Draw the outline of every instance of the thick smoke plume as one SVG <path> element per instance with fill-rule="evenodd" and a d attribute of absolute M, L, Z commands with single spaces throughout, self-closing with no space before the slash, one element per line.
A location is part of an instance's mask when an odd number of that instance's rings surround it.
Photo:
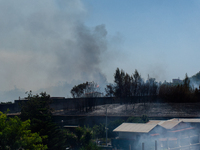
<path fill-rule="evenodd" d="M 45 91 L 53 96 L 63 96 L 68 97 L 70 96 L 69 91 L 75 85 L 88 81 L 92 81 L 97 82 L 100 86 L 106 83 L 106 78 L 102 73 L 99 66 L 102 60 L 100 56 L 107 50 L 107 43 L 106 38 L 107 32 L 104 25 L 98 25 L 92 28 L 87 27 L 84 23 L 84 20 L 87 16 L 87 12 L 85 8 L 79 0 L 75 0 L 63 1 L 59 0 L 51 1 L 46 0 L 42 1 L 21 0 L 15 1 L 10 0 L 6 1 L 0 0 L 0 42 L 1 40 L 0 49 L 0 73 L 1 77 L 0 80 L 1 84 L 0 89 L 0 101 L 11 101 L 18 98 L 18 96 L 25 96 L 21 94 L 28 90 L 32 90 L 35 92 Z"/>

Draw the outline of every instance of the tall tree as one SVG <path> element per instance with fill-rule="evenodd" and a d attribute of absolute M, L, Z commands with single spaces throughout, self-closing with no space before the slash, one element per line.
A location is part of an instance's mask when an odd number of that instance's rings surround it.
<path fill-rule="evenodd" d="M 119 68 L 117 68 L 115 74 L 114 75 L 115 89 L 115 95 L 116 97 L 120 97 L 120 98 L 124 96 L 123 91 L 124 93 L 124 81 L 125 73 L 122 69 L 120 72 Z"/>
<path fill-rule="evenodd" d="M 48 149 L 51 150 L 57 149 L 61 149 L 61 150 L 66 148 L 65 139 L 65 138 L 62 132 L 52 121 L 52 109 L 50 106 L 51 100 L 49 95 L 44 92 L 40 93 L 40 95 L 32 95 L 32 92 L 30 91 L 27 98 L 28 100 L 26 103 L 22 104 L 21 113 L 20 117 L 23 120 L 31 119 L 31 131 L 39 133 L 42 136 L 43 140 L 43 144 L 48 146 Z"/>
<path fill-rule="evenodd" d="M 141 83 L 141 77 L 138 72 L 136 69 L 133 75 L 133 80 L 132 84 L 133 94 L 134 96 L 138 95 L 138 93 Z"/>
<path fill-rule="evenodd" d="M 124 75 L 124 88 L 123 86 L 124 92 L 123 93 L 124 97 L 130 97 L 131 95 L 131 84 L 132 78 L 129 74 L 126 73 L 125 77 Z"/>

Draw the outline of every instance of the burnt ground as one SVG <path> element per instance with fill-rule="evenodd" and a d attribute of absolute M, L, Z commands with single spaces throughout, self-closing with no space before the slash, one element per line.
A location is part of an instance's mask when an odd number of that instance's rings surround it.
<path fill-rule="evenodd" d="M 107 109 L 107 115 L 110 116 L 140 116 L 144 114 L 145 114 L 150 117 L 200 117 L 200 103 L 181 103 L 183 104 L 177 103 L 137 103 L 133 104 L 111 104 L 96 106 L 94 109 L 87 112 L 81 112 L 65 110 L 58 110 L 53 113 L 55 115 L 82 115 L 101 116 L 106 114 L 106 107 Z"/>

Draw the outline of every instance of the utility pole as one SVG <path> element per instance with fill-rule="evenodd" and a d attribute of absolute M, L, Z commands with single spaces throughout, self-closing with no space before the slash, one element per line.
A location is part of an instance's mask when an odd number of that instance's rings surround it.
<path fill-rule="evenodd" d="M 61 120 L 62 126 L 62 134 L 63 132 L 63 120 Z"/>
<path fill-rule="evenodd" d="M 106 147 L 107 145 L 107 105 L 106 107 Z"/>

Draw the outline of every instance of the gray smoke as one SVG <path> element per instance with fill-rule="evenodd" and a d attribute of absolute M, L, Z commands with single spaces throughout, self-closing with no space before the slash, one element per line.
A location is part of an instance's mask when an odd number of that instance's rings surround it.
<path fill-rule="evenodd" d="M 198 80 L 196 80 L 192 78 L 190 78 L 190 85 L 193 89 L 197 89 L 195 88 L 199 89 L 200 83 L 200 81 Z"/>
<path fill-rule="evenodd" d="M 44 90 L 52 96 L 63 96 L 68 97 L 70 96 L 69 91 L 75 85 L 88 81 L 93 81 L 97 83 L 101 86 L 105 85 L 107 81 L 99 66 L 101 62 L 101 55 L 107 50 L 107 41 L 106 37 L 107 33 L 105 25 L 98 25 L 95 27 L 88 27 L 84 24 L 84 20 L 87 16 L 87 12 L 81 1 L 77 0 L 61 1 L 63 0 L 47 1 L 49 0 L 39 1 L 24 0 L 12 1 L 11 0 L 5 1 L 1 0 L 0 3 L 0 55 L 0 80 L 1 84 L 0 89 L 1 93 L 0 97 L 0 101 L 11 101 L 18 98 L 23 93 L 28 90 L 32 90 L 35 94 Z"/>

